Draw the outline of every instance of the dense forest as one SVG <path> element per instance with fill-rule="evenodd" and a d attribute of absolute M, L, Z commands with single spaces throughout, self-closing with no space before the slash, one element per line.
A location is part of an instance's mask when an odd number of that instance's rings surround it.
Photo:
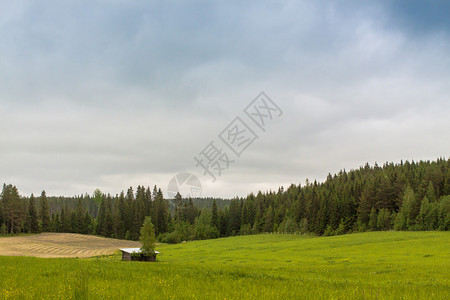
<path fill-rule="evenodd" d="M 161 189 L 140 186 L 134 191 L 132 187 L 114 196 L 95 190 L 92 196 L 86 194 L 75 197 L 48 197 L 44 191 L 38 196 L 21 197 L 16 186 L 4 184 L 0 201 L 0 234 L 51 232 L 67 232 L 93 234 L 110 237 L 138 240 L 140 228 L 146 216 L 151 216 L 159 241 L 175 243 L 185 240 L 204 239 L 238 235 L 254 234 L 266 232 L 332 235 L 371 230 L 450 230 L 450 160 L 440 159 L 433 161 L 386 163 L 382 166 L 368 164 L 356 170 L 347 171 L 343 170 L 333 176 L 329 174 L 324 182 L 306 182 L 304 186 L 293 184 L 286 189 L 281 187 L 276 191 L 263 192 L 229 200 L 208 198 L 204 199 L 185 199 L 179 194 L 173 199 L 164 199 Z"/>

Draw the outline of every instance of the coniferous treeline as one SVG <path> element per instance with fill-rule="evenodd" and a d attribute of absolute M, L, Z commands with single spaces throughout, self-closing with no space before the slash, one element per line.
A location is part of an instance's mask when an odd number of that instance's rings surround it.
<path fill-rule="evenodd" d="M 43 191 L 40 197 L 20 197 L 17 187 L 10 185 L 3 185 L 0 206 L 1 233 L 36 232 L 46 231 L 84 233 L 135 240 L 139 238 L 139 230 L 146 216 L 151 216 L 159 241 L 175 243 L 185 240 L 202 239 L 269 232 L 330 235 L 369 230 L 450 230 L 450 160 L 440 159 L 435 161 L 405 162 L 400 164 L 386 163 L 381 167 L 376 164 L 372 167 L 367 164 L 357 170 L 341 171 L 332 177 L 330 173 L 324 183 L 308 182 L 303 186 L 293 184 L 285 190 L 282 186 L 277 192 L 250 194 L 245 198 L 228 200 L 218 199 L 183 199 L 179 194 L 172 200 L 164 199 L 162 191 L 155 186 L 152 192 L 149 187 L 138 186 L 135 193 L 132 188 L 115 196 L 104 194 L 97 189 L 92 196 L 86 195 L 71 198 L 47 197 Z"/>

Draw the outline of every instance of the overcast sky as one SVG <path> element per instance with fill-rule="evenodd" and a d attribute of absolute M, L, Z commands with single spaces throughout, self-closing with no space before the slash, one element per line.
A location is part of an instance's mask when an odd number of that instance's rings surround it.
<path fill-rule="evenodd" d="M 75 1 L 2 1 L 0 13 L 0 181 L 18 186 L 21 195 L 38 194 L 45 188 L 48 195 L 73 195 L 93 192 L 97 187 L 106 193 L 115 194 L 130 187 L 159 185 L 166 193 L 170 178 L 181 172 L 189 172 L 197 176 L 203 187 L 202 196 L 231 197 L 305 182 L 305 178 L 322 180 L 330 173 L 357 168 L 362 165 L 407 160 L 432 160 L 442 156 L 448 158 L 450 152 L 450 3 L 446 1 L 131 1 Z M 238 116 L 259 136 L 238 158 L 218 136 Z M 234 161 L 214 182 L 193 159 L 212 141 Z M 284 113 L 274 116 L 263 133 L 242 111 L 263 90 Z"/>

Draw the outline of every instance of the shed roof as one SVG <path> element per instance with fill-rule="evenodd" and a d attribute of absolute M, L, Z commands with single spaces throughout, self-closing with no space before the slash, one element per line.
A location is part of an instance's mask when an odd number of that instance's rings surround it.
<path fill-rule="evenodd" d="M 139 248 L 123 248 L 118 250 L 120 250 L 120 251 L 128 253 L 140 253 L 143 251 Z M 155 254 L 159 254 L 159 252 L 154 250 Z"/>

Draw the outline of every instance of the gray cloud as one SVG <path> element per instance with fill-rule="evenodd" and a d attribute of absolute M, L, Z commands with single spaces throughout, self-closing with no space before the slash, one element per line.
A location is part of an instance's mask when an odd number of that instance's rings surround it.
<path fill-rule="evenodd" d="M 448 156 L 449 142 L 450 43 L 446 16 L 431 9 L 428 18 L 415 16 L 423 5 L 415 4 L 413 12 L 400 10 L 404 2 L 368 4 L 351 1 L 337 3 L 329 1 L 310 2 L 296 1 L 246 3 L 236 2 L 159 2 L 96 1 L 40 2 L 9 2 L 0 13 L 0 178 L 17 185 L 23 194 L 44 190 L 53 195 L 69 195 L 91 192 L 97 187 L 107 192 L 116 193 L 132 184 L 159 185 L 164 189 L 172 176 L 182 171 L 195 172 L 205 185 L 204 195 L 230 197 L 300 182 L 308 178 L 324 179 L 327 173 L 357 167 L 367 162 L 398 161 L 402 159 L 433 159 L 439 156 Z M 260 137 L 214 184 L 197 168 L 193 159 L 235 117 L 242 114 L 243 108 L 263 89 L 284 111 L 284 115 L 270 125 L 266 133 L 259 132 Z M 427 23 L 426 30 L 416 29 Z"/>

